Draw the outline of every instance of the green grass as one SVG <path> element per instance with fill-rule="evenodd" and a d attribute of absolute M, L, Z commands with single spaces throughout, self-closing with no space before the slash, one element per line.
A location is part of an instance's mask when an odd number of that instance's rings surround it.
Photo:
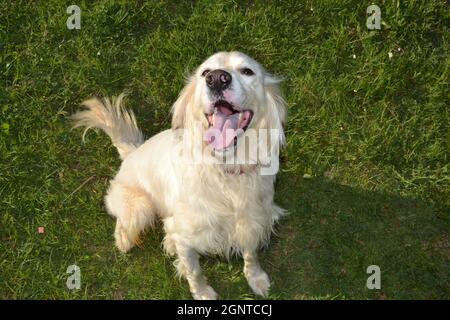
<path fill-rule="evenodd" d="M 201 1 L 197 3 L 168 1 L 75 1 L 82 9 L 81 30 L 68 30 L 66 9 L 73 1 L 49 1 L 1 1 L 0 6 L 0 298 L 101 299 L 169 299 L 190 298 L 187 282 L 177 280 L 171 258 L 164 256 L 160 245 L 163 235 L 160 227 L 148 233 L 142 246 L 123 256 L 115 249 L 113 237 L 114 220 L 104 212 L 103 196 L 121 161 L 105 135 L 89 132 L 86 144 L 81 144 L 81 130 L 71 131 L 67 116 L 77 110 L 81 101 L 93 95 L 116 95 L 124 91 L 128 92 L 127 106 L 135 110 L 140 126 L 148 137 L 170 126 L 169 109 L 183 85 L 183 78 L 209 55 L 220 50 L 240 50 L 254 57 L 275 74 L 284 76 L 283 90 L 288 104 L 287 145 L 282 154 L 281 172 L 277 181 L 277 202 L 291 212 L 280 224 L 269 248 L 261 254 L 262 263 L 272 278 L 271 299 L 397 299 L 450 298 L 449 235 L 450 191 L 449 30 L 449 7 L 446 1 L 375 1 L 381 8 L 383 23 L 380 32 L 366 29 L 366 11 L 369 1 L 286 1 L 270 4 L 260 1 L 248 6 L 245 1 Z M 201 260 L 207 276 L 222 298 L 254 298 L 243 277 L 241 259 L 224 260 L 209 257 Z M 69 291 L 66 287 L 66 267 L 73 263 L 81 267 L 82 285 L 81 290 Z M 366 268 L 373 263 L 381 267 L 381 290 L 368 290 Z M 44 236 L 37 233 L 38 225 L 46 227 Z"/>

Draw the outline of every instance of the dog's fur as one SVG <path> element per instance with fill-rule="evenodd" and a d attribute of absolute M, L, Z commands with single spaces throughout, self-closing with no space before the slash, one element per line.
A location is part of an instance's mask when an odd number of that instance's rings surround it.
<path fill-rule="evenodd" d="M 120 251 L 126 252 L 132 248 L 145 228 L 152 225 L 157 217 L 163 221 L 165 233 L 164 248 L 168 253 L 177 255 L 176 266 L 179 274 L 187 278 L 193 297 L 197 299 L 215 299 L 218 295 L 207 283 L 199 264 L 199 254 L 222 254 L 226 256 L 233 252 L 242 255 L 245 261 L 244 272 L 250 286 L 256 294 L 267 296 L 270 283 L 267 274 L 261 269 L 257 256 L 257 250 L 268 242 L 274 223 L 285 212 L 273 203 L 275 175 L 261 175 L 258 169 L 262 166 L 261 159 L 251 164 L 224 164 L 223 160 L 238 149 L 245 147 L 244 139 L 246 132 L 236 140 L 236 149 L 226 148 L 215 153 L 204 152 L 205 161 L 198 163 L 184 161 L 197 156 L 199 151 L 194 147 L 194 141 L 208 129 L 208 121 L 204 114 L 213 112 L 215 99 L 205 82 L 205 70 L 226 70 L 232 77 L 232 83 L 222 94 L 222 98 L 231 103 L 239 110 L 251 110 L 253 115 L 249 127 L 255 129 L 276 129 L 280 133 L 277 139 L 271 142 L 271 149 L 277 152 L 284 141 L 283 126 L 285 118 L 285 105 L 278 88 L 279 80 L 266 72 L 256 61 L 239 52 L 219 52 L 206 60 L 189 79 L 173 107 L 172 129 L 161 132 L 145 142 L 132 112 L 124 110 L 121 104 L 122 96 L 113 101 L 92 99 L 82 103 L 87 109 L 74 115 L 75 125 L 100 128 L 110 136 L 123 161 L 118 173 L 111 183 L 105 200 L 107 211 L 117 219 L 115 233 L 116 244 Z M 243 68 L 250 68 L 255 74 L 243 74 Z M 202 147 L 209 148 L 208 144 L 202 141 Z"/>

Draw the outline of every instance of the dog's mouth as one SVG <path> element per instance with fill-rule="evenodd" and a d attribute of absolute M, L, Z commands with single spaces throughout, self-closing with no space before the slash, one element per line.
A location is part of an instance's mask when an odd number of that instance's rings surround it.
<path fill-rule="evenodd" d="M 242 135 L 248 127 L 253 117 L 253 111 L 249 110 L 238 110 L 230 103 L 224 100 L 219 100 L 214 103 L 213 112 L 205 115 L 207 119 L 209 126 L 208 130 L 205 133 L 205 139 L 209 145 L 218 150 L 224 150 L 231 146 L 232 143 L 237 144 L 238 137 Z"/>

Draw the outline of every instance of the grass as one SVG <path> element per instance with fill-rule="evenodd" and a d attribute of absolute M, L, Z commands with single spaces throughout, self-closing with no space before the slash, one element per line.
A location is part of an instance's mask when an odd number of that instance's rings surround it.
<path fill-rule="evenodd" d="M 85 144 L 81 144 L 81 131 L 71 131 L 67 116 L 77 110 L 80 102 L 93 95 L 114 95 L 128 91 L 127 105 L 136 112 L 140 126 L 148 137 L 170 126 L 169 109 L 183 85 L 183 78 L 210 54 L 220 50 L 240 50 L 254 57 L 275 74 L 284 76 L 283 90 L 288 104 L 287 145 L 283 152 L 276 196 L 278 203 L 290 211 L 290 215 L 281 222 L 270 247 L 262 253 L 262 264 L 272 278 L 271 299 L 450 299 L 449 266 L 450 161 L 449 60 L 449 8 L 446 1 L 375 1 L 381 8 L 382 30 L 369 31 L 366 26 L 368 1 L 284 1 L 277 4 L 257 1 L 249 6 L 246 1 L 200 1 L 195 3 L 168 1 L 77 1 L 82 10 L 81 30 L 67 30 L 66 25 L 68 1 L 4 1 L 0 3 L 0 199 L 0 299 L 173 299 L 190 298 L 187 284 L 175 276 L 172 259 L 164 256 L 160 245 L 163 235 L 161 228 L 148 233 L 142 246 L 123 256 L 114 247 L 113 236 L 114 220 L 104 212 L 103 198 L 109 181 L 121 162 L 106 135 L 89 133 Z M 241 273 L 242 263 L 238 258 L 229 262 L 212 257 L 201 260 L 207 277 L 223 299 L 254 299 Z M 81 267 L 82 289 L 70 291 L 66 287 L 66 268 L 73 263 Z M 373 263 L 381 268 L 381 290 L 368 290 L 366 268 Z M 45 226 L 45 234 L 36 233 L 39 226 Z"/>

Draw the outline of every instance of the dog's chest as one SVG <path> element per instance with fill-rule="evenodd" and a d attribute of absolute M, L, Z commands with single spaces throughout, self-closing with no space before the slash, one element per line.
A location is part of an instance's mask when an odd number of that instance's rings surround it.
<path fill-rule="evenodd" d="M 227 253 L 231 250 L 237 249 L 238 250 L 249 246 L 254 247 L 258 246 L 259 240 L 263 238 L 263 234 L 268 229 L 270 222 L 267 215 L 267 212 L 262 205 L 251 196 L 243 199 L 222 199 L 222 205 L 214 208 L 213 206 L 198 215 L 201 219 L 196 220 L 196 224 L 191 235 L 196 247 L 201 251 L 213 253 Z"/>
<path fill-rule="evenodd" d="M 272 195 L 272 181 L 265 181 L 257 175 L 249 175 L 230 176 L 222 180 L 209 176 L 202 179 L 192 177 L 181 191 L 174 212 L 174 233 L 186 241 L 200 252 L 217 253 L 227 253 L 234 249 L 253 248 L 257 247 L 259 243 L 265 239 L 267 232 L 271 229 L 272 223 L 270 206 Z"/>

